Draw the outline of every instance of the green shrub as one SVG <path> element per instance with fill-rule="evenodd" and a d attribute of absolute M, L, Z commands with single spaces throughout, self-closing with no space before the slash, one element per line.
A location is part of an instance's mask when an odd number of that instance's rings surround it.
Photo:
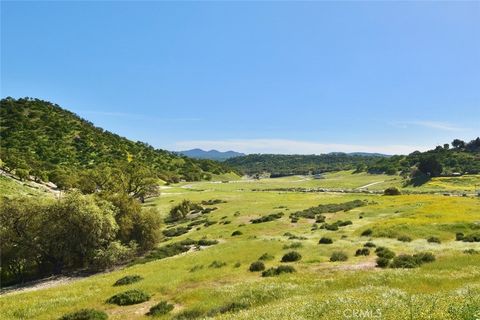
<path fill-rule="evenodd" d="M 224 262 L 216 260 L 214 260 L 209 266 L 209 268 L 220 268 L 225 266 L 228 265 Z"/>
<path fill-rule="evenodd" d="M 213 245 L 218 244 L 218 240 L 201 239 L 197 241 L 197 244 L 200 246 L 209 246 Z"/>
<path fill-rule="evenodd" d="M 319 244 L 332 244 L 333 242 L 334 241 L 330 238 L 326 237 L 322 237 L 319 241 Z"/>
<path fill-rule="evenodd" d="M 303 247 L 303 244 L 299 242 L 295 242 L 293 243 L 284 245 L 283 248 L 284 249 L 297 249 Z"/>
<path fill-rule="evenodd" d="M 340 221 L 342 220 L 336 222 L 336 224 L 340 227 L 346 226 L 348 225 L 352 225 L 353 223 L 353 222 L 349 220 L 345 221 Z"/>
<path fill-rule="evenodd" d="M 357 200 L 347 202 L 338 204 L 339 203 L 333 204 L 323 204 L 300 211 L 295 212 L 290 214 L 290 218 L 296 222 L 299 218 L 316 219 L 318 223 L 324 222 L 325 218 L 321 213 L 331 213 L 341 211 L 348 211 L 354 208 L 363 206 L 367 205 L 367 201 Z"/>
<path fill-rule="evenodd" d="M 402 242 L 410 242 L 413 240 L 410 237 L 406 236 L 400 236 L 396 239 Z"/>
<path fill-rule="evenodd" d="M 222 203 L 227 203 L 227 201 L 218 199 L 212 199 L 208 200 L 205 200 L 201 201 L 201 204 L 204 205 L 214 205 Z"/>
<path fill-rule="evenodd" d="M 279 266 L 275 268 L 270 268 L 262 272 L 262 277 L 278 276 L 279 275 L 285 273 L 293 273 L 297 271 L 291 266 Z"/>
<path fill-rule="evenodd" d="M 147 315 L 152 316 L 159 316 L 164 315 L 168 313 L 174 309 L 174 305 L 172 304 L 170 304 L 166 301 L 162 301 L 157 304 L 151 307 Z"/>
<path fill-rule="evenodd" d="M 267 222 L 276 220 L 281 218 L 284 214 L 281 212 L 279 213 L 275 213 L 255 219 L 252 219 L 251 222 L 252 223 L 254 224 Z"/>
<path fill-rule="evenodd" d="M 390 187 L 384 190 L 384 195 L 390 196 L 401 195 L 401 193 L 399 189 L 395 187 Z"/>
<path fill-rule="evenodd" d="M 190 227 L 180 226 L 179 227 L 167 229 L 163 230 L 162 233 L 167 237 L 174 237 L 179 236 L 186 233 L 191 229 Z"/>
<path fill-rule="evenodd" d="M 133 290 L 129 290 L 121 293 L 119 293 L 111 297 L 107 300 L 107 303 L 111 304 L 115 304 L 120 306 L 138 304 L 149 300 L 151 296 L 148 294 L 140 290 L 134 289 Z"/>
<path fill-rule="evenodd" d="M 238 268 L 242 265 L 241 264 L 240 262 L 236 262 L 234 265 L 234 268 Z"/>
<path fill-rule="evenodd" d="M 425 263 L 429 263 L 435 261 L 435 257 L 432 253 L 428 252 L 422 252 L 420 253 L 412 255 L 414 256 L 403 254 L 398 256 L 394 258 L 390 266 L 393 268 L 414 268 L 419 266 Z"/>
<path fill-rule="evenodd" d="M 237 230 L 235 231 L 230 235 L 233 236 L 239 236 L 243 234 L 241 231 Z"/>
<path fill-rule="evenodd" d="M 254 272 L 262 271 L 265 270 L 265 266 L 263 262 L 261 261 L 256 261 L 251 264 L 249 268 L 249 271 Z"/>
<path fill-rule="evenodd" d="M 343 252 L 339 251 L 334 251 L 331 256 L 330 259 L 331 262 L 340 261 L 344 261 L 348 260 L 348 256 Z"/>
<path fill-rule="evenodd" d="M 370 254 L 370 250 L 367 248 L 360 248 L 362 249 L 357 249 L 355 255 L 356 256 L 368 256 Z"/>
<path fill-rule="evenodd" d="M 390 259 L 382 257 L 378 257 L 376 260 L 377 266 L 381 268 L 386 268 L 388 267 L 390 263 Z"/>
<path fill-rule="evenodd" d="M 332 231 L 337 231 L 339 229 L 338 225 L 334 223 L 335 224 L 329 224 L 325 223 L 322 227 L 327 230 Z"/>
<path fill-rule="evenodd" d="M 75 312 L 69 313 L 61 317 L 60 320 L 104 320 L 108 319 L 108 315 L 105 312 L 93 309 L 82 309 L 80 310 Z"/>
<path fill-rule="evenodd" d="M 371 242 L 366 242 L 364 245 L 364 247 L 371 248 L 373 248 L 377 246 L 373 243 Z"/>
<path fill-rule="evenodd" d="M 165 219 L 167 223 L 170 222 L 176 222 L 182 220 L 186 218 L 188 214 L 192 213 L 199 212 L 203 209 L 199 204 L 191 202 L 192 201 L 186 200 L 184 200 L 179 204 L 170 209 L 169 216 Z"/>
<path fill-rule="evenodd" d="M 163 259 L 169 257 L 174 256 L 187 251 L 191 248 L 187 245 L 183 245 L 180 243 L 173 243 L 158 248 L 154 250 L 144 258 L 137 261 L 139 263 L 141 263 L 159 259 Z"/>
<path fill-rule="evenodd" d="M 426 240 L 430 243 L 436 243 L 440 244 L 441 242 L 441 240 L 437 237 L 432 237 L 434 236 L 430 237 Z"/>
<path fill-rule="evenodd" d="M 462 241 L 464 237 L 464 234 L 462 233 L 456 233 L 456 240 L 458 241 Z"/>
<path fill-rule="evenodd" d="M 428 252 L 419 252 L 421 253 L 414 254 L 413 257 L 417 262 L 418 264 L 429 263 L 435 261 L 435 257 L 432 253 Z"/>
<path fill-rule="evenodd" d="M 393 258 L 393 260 L 390 266 L 393 268 L 414 268 L 419 266 L 418 262 L 417 261 L 413 256 L 404 254 L 402 254 Z"/>
<path fill-rule="evenodd" d="M 480 242 L 480 233 L 474 233 L 466 235 L 462 238 L 463 243 L 464 242 Z"/>
<path fill-rule="evenodd" d="M 214 309 L 209 312 L 208 313 L 209 316 L 214 316 L 219 313 L 222 314 L 232 312 L 230 313 L 236 312 L 247 309 L 251 306 L 247 303 L 241 302 L 232 302 L 215 309 Z"/>
<path fill-rule="evenodd" d="M 373 232 L 371 229 L 368 229 L 364 230 L 361 234 L 361 236 L 370 236 L 374 233 Z"/>
<path fill-rule="evenodd" d="M 474 249 L 469 249 L 462 251 L 466 254 L 480 254 L 480 251 L 478 251 Z"/>
<path fill-rule="evenodd" d="M 291 262 L 298 261 L 302 258 L 301 254 L 295 251 L 292 251 L 287 253 L 282 257 L 281 262 Z"/>
<path fill-rule="evenodd" d="M 375 251 L 378 257 L 389 259 L 392 259 L 395 255 L 395 253 L 389 249 L 385 247 L 378 247 Z"/>
<path fill-rule="evenodd" d="M 200 310 L 196 309 L 192 309 L 188 310 L 185 310 L 175 315 L 172 319 L 177 320 L 188 320 L 202 318 L 200 317 L 204 316 L 204 312 Z"/>
<path fill-rule="evenodd" d="M 211 226 L 209 225 L 213 225 L 217 223 L 217 221 L 213 221 L 207 220 L 204 225 L 206 227 Z"/>
<path fill-rule="evenodd" d="M 122 278 L 121 278 L 114 283 L 114 286 L 118 286 L 131 284 L 139 281 L 144 279 L 139 275 L 129 275 Z"/>
<path fill-rule="evenodd" d="M 259 257 L 259 260 L 268 261 L 273 260 L 275 257 L 272 255 L 268 253 L 264 253 L 263 255 Z"/>
<path fill-rule="evenodd" d="M 307 238 L 306 237 L 294 235 L 293 234 L 287 239 L 292 240 L 307 240 Z"/>
<path fill-rule="evenodd" d="M 136 242 L 132 242 L 131 248 L 122 244 L 118 241 L 111 241 L 106 248 L 102 248 L 95 250 L 94 255 L 91 260 L 90 269 L 98 271 L 105 270 L 113 267 L 116 265 L 127 262 L 133 258 L 137 250 Z"/>

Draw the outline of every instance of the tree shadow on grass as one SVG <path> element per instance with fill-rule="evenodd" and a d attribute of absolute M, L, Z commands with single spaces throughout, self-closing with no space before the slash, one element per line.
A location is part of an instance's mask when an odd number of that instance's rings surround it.
<path fill-rule="evenodd" d="M 430 176 L 423 174 L 422 175 L 418 175 L 408 180 L 405 184 L 405 186 L 408 186 L 419 187 L 428 182 L 431 178 Z"/>

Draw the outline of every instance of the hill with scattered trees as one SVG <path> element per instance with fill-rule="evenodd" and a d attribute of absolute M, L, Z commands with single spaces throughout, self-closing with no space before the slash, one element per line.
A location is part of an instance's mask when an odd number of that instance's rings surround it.
<path fill-rule="evenodd" d="M 254 154 L 228 159 L 224 162 L 233 167 L 246 174 L 252 175 L 266 172 L 270 173 L 272 177 L 302 174 L 314 174 L 331 171 L 346 170 L 351 170 L 361 166 L 373 165 L 381 157 L 376 155 L 351 155 L 343 153 L 330 153 L 332 154 L 314 155 L 287 155 L 265 154 Z"/>
<path fill-rule="evenodd" d="M 121 169 L 133 165 L 140 170 L 147 171 L 153 177 L 170 182 L 178 181 L 182 179 L 190 181 L 208 179 L 214 174 L 222 174 L 232 171 L 226 165 L 206 159 L 193 159 L 163 150 L 156 149 L 146 143 L 132 141 L 98 127 L 74 114 L 52 103 L 36 99 L 25 98 L 21 99 L 6 98 L 1 100 L 0 111 L 0 134 L 1 160 L 0 164 L 3 170 L 16 173 L 19 177 L 33 176 L 39 180 L 52 182 L 63 188 L 77 187 L 85 170 L 92 170 L 100 168 Z"/>
<path fill-rule="evenodd" d="M 445 175 L 456 175 L 468 173 L 474 174 L 480 172 L 480 137 L 468 142 L 456 139 L 451 144 L 446 144 L 425 152 L 416 151 L 408 155 L 400 155 L 390 156 L 370 154 L 356 154 L 334 153 L 319 155 L 290 155 L 254 154 L 228 159 L 224 162 L 246 174 L 254 175 L 268 172 L 272 177 L 299 174 L 313 174 L 331 171 L 346 170 L 354 170 L 358 172 L 381 173 L 393 175 L 398 174 L 413 177 L 423 174 L 430 177 Z"/>
<path fill-rule="evenodd" d="M 399 173 L 405 176 L 415 177 L 422 176 L 432 177 L 443 176 L 460 175 L 468 173 L 473 174 L 480 173 L 480 138 L 477 138 L 468 142 L 457 139 L 453 140 L 451 145 L 447 143 L 442 146 L 438 146 L 434 149 L 424 152 L 417 151 L 405 156 L 396 156 L 378 159 L 375 163 L 357 169 L 360 171 L 366 171 L 370 173 L 380 173 L 395 174 Z"/>

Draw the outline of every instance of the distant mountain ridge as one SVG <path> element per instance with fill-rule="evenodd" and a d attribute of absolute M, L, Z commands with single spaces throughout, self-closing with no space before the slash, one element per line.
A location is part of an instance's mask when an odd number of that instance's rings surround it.
<path fill-rule="evenodd" d="M 177 153 L 193 158 L 201 159 L 205 159 L 216 160 L 220 161 L 240 156 L 245 156 L 245 154 L 243 153 L 233 151 L 229 151 L 223 152 L 216 150 L 211 150 L 207 151 L 197 148 L 194 149 L 182 151 L 178 151 Z"/>

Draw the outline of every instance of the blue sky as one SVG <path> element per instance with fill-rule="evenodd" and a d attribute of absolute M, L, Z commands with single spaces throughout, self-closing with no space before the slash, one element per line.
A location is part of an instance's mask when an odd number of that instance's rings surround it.
<path fill-rule="evenodd" d="M 334 151 L 365 151 L 391 153 L 406 153 L 450 141 L 454 138 L 471 139 L 480 134 L 480 2 L 148 2 L 1 2 L 1 97 L 35 97 L 55 102 L 104 128 L 135 140 L 145 141 L 156 147 L 173 150 L 194 148 L 279 153 L 318 153 Z"/>

